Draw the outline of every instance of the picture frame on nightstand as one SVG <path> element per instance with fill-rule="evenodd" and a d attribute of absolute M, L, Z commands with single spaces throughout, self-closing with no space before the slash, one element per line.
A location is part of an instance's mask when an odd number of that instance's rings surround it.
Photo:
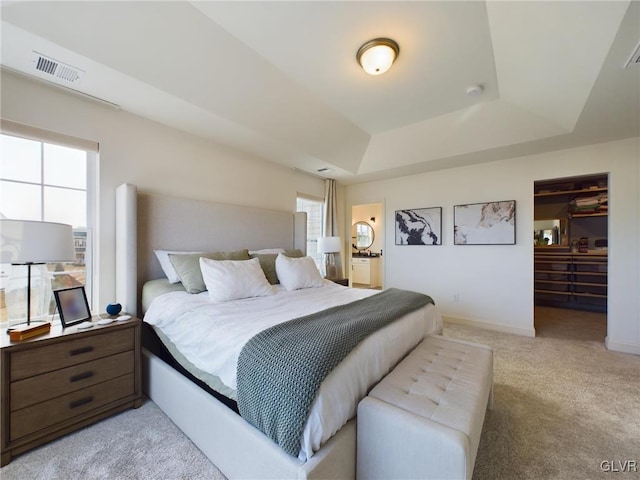
<path fill-rule="evenodd" d="M 86 321 L 90 321 L 92 316 L 89 307 L 85 291 L 83 286 L 77 286 L 63 289 L 55 290 L 54 295 L 62 326 L 64 328 Z"/>

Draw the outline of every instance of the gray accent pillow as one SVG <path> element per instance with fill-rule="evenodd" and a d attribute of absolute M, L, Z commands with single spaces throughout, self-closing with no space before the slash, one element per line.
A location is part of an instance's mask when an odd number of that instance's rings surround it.
<path fill-rule="evenodd" d="M 266 277 L 270 284 L 278 284 L 280 283 L 276 273 L 275 262 L 278 254 L 253 254 L 249 257 L 259 259 L 260 265 Z M 297 249 L 285 250 L 282 255 L 293 258 L 299 258 L 304 256 L 301 250 Z"/>
<path fill-rule="evenodd" d="M 179 278 L 183 286 L 188 293 L 194 294 L 206 291 L 206 286 L 204 282 L 199 262 L 201 257 L 217 260 L 249 260 L 250 258 L 247 249 L 227 252 L 218 252 L 187 254 L 169 254 L 169 258 L 174 267 Z"/>

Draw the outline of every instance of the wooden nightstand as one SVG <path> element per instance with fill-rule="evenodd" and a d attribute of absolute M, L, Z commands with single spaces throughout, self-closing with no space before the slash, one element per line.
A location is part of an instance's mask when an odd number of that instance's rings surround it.
<path fill-rule="evenodd" d="M 326 278 L 329 280 L 335 283 L 345 286 L 349 286 L 349 279 L 347 278 Z"/>
<path fill-rule="evenodd" d="M 95 324 L 99 317 L 94 317 L 94 327 L 80 331 L 75 325 L 63 330 L 60 325 L 53 326 L 48 334 L 19 342 L 10 342 L 9 337 L 4 331 L 0 332 L 0 378 L 1 394 L 0 417 L 0 466 L 6 465 L 17 455 L 118 412 L 132 407 L 137 408 L 142 405 L 141 374 L 141 321 L 136 318 L 103 326 Z"/>

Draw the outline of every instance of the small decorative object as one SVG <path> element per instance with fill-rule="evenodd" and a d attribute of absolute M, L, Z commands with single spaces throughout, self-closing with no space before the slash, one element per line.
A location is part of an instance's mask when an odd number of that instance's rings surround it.
<path fill-rule="evenodd" d="M 588 237 L 580 237 L 578 244 L 578 252 L 581 253 L 588 253 L 588 249 L 589 241 Z"/>
<path fill-rule="evenodd" d="M 454 206 L 454 245 L 515 245 L 515 200 L 505 201 L 459 205 Z"/>
<path fill-rule="evenodd" d="M 109 303 L 106 307 L 106 312 L 111 316 L 115 316 L 119 314 L 121 312 L 122 308 L 121 304 L 117 303 Z"/>
<path fill-rule="evenodd" d="M 86 321 L 91 321 L 91 314 L 87 300 L 85 291 L 83 286 L 73 287 L 54 291 L 55 300 L 59 312 L 61 323 L 63 328 Z"/>
<path fill-rule="evenodd" d="M 10 339 L 12 342 L 24 340 L 35 336 L 44 334 L 49 332 L 51 328 L 51 324 L 48 322 L 43 323 L 36 323 L 28 325 L 23 325 L 18 327 L 10 328 L 9 331 Z"/>
<path fill-rule="evenodd" d="M 441 229 L 442 223 L 442 207 L 399 210 L 395 212 L 395 245 L 442 245 Z"/>

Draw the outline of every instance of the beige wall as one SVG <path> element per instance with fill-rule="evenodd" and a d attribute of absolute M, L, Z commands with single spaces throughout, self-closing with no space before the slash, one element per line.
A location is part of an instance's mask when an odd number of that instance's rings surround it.
<path fill-rule="evenodd" d="M 608 335 L 607 343 L 611 349 L 640 353 L 640 208 L 639 190 L 640 138 L 599 144 L 473 166 L 457 168 L 393 179 L 347 186 L 346 207 L 376 201 L 385 202 L 384 286 L 413 289 L 430 294 L 444 315 L 461 321 L 526 335 L 533 335 L 533 183 L 537 180 L 605 172 L 610 174 Z M 516 200 L 516 246 L 453 246 L 453 205 L 499 200 Z M 421 206 L 443 206 L 443 246 L 404 248 L 394 246 L 394 210 Z M 454 294 L 459 294 L 459 302 L 454 302 Z"/>
<path fill-rule="evenodd" d="M 535 180 L 604 172 L 610 173 L 610 195 L 609 238 L 610 252 L 608 345 L 616 349 L 640 353 L 640 205 L 639 138 L 537 155 L 339 188 L 341 236 L 350 231 L 351 206 L 383 202 L 385 285 L 424 291 L 432 295 L 445 316 L 523 334 L 533 335 L 533 254 L 531 246 L 533 214 L 533 184 Z M 194 198 L 293 211 L 297 192 L 324 197 L 323 181 L 238 151 L 124 112 L 115 110 L 44 85 L 3 72 L 1 78 L 1 117 L 41 128 L 98 142 L 100 149 L 98 172 L 99 197 L 96 209 L 100 234 L 95 240 L 99 263 L 98 296 L 93 307 L 99 309 L 115 297 L 114 189 L 123 182 L 135 183 L 143 190 Z M 453 204 L 512 199 L 517 201 L 517 244 L 513 246 L 452 246 Z M 395 210 L 423 206 L 443 206 L 443 245 L 436 247 L 396 248 L 393 239 Z M 460 302 L 453 302 L 453 294 L 459 294 Z"/>
<path fill-rule="evenodd" d="M 3 118 L 44 129 L 98 142 L 100 147 L 97 175 L 99 194 L 96 211 L 99 234 L 94 240 L 98 255 L 98 296 L 94 300 L 93 308 L 101 311 L 108 302 L 115 301 L 115 187 L 126 182 L 138 185 L 140 190 L 178 196 L 295 212 L 297 192 L 324 198 L 324 181 L 287 168 L 122 111 L 117 110 L 3 71 L 1 77 L 1 114 Z"/>

